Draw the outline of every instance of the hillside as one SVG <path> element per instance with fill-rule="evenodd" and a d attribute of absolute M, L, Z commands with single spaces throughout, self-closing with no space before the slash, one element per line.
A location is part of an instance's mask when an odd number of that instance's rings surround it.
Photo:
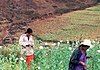
<path fill-rule="evenodd" d="M 49 25 L 48 21 L 50 19 L 54 19 L 56 21 L 54 18 L 56 18 L 56 15 L 61 15 L 59 16 L 57 16 L 57 18 L 61 16 L 62 17 L 62 16 L 65 17 L 62 14 L 73 11 L 81 9 L 84 9 L 91 6 L 95 5 L 98 2 L 94 0 L 0 0 L 0 40 L 6 36 L 8 36 L 5 34 L 8 34 L 9 37 L 13 36 L 17 35 L 16 36 L 20 34 L 26 30 L 24 29 L 28 27 L 26 26 L 32 25 L 33 27 L 40 25 L 41 27 L 43 26 L 41 25 L 44 24 L 43 27 L 47 25 L 45 23 L 46 21 Z M 59 25 L 55 24 L 58 22 L 54 22 L 50 21 L 53 23 L 50 23 L 51 26 L 50 29 L 52 26 L 53 31 L 50 32 L 53 32 L 55 30 L 61 28 L 66 25 L 61 22 L 60 23 Z M 46 31 L 41 31 L 40 29 L 36 29 L 36 34 L 40 35 L 46 33 L 48 33 L 48 30 Z M 57 28 L 56 27 L 56 26 L 54 28 L 53 25 L 56 25 L 57 25 Z M 32 23 L 37 22 L 34 24 Z M 40 23 L 41 23 L 43 24 L 37 24 Z M 63 18 L 59 18 L 62 19 L 63 19 Z M 49 30 L 49 27 L 47 27 L 48 28 Z M 34 29 L 36 28 L 32 28 Z M 49 19 L 46 19 L 47 18 Z M 38 30 L 40 31 L 37 31 Z"/>
<path fill-rule="evenodd" d="M 58 16 L 51 18 L 50 18 L 40 21 L 39 20 L 34 22 L 31 22 L 29 25 L 29 27 L 33 28 L 34 32 L 34 34 L 35 34 L 39 35 L 42 39 L 51 40 L 65 40 L 63 41 L 70 40 L 78 40 L 82 39 L 89 38 L 93 40 L 100 40 L 100 8 L 99 10 L 100 6 L 100 5 L 96 5 L 96 6 L 88 8 L 84 10 L 80 10 L 76 11 L 61 15 L 62 16 Z"/>

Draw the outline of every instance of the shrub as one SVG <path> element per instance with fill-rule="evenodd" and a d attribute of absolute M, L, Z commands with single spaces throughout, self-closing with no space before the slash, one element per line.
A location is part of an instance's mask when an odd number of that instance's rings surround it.
<path fill-rule="evenodd" d="M 66 8 L 58 8 L 56 9 L 55 9 L 54 13 L 57 14 L 61 14 L 65 13 L 70 12 L 70 9 Z"/>

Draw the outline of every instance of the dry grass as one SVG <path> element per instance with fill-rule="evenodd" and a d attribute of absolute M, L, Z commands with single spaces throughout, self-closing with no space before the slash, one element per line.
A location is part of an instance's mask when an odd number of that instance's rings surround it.
<path fill-rule="evenodd" d="M 58 16 L 51 18 L 50 18 L 43 20 L 38 20 L 29 24 L 29 27 L 33 28 L 34 32 L 34 33 L 38 34 L 41 38 L 45 39 L 49 39 L 62 40 L 68 40 L 66 39 L 74 40 L 79 39 L 83 38 L 82 39 L 86 38 L 97 39 L 97 38 L 100 39 L 100 8 L 99 10 L 100 6 L 100 5 L 96 5 L 98 6 L 91 7 L 84 10 L 80 10 L 76 11 L 61 15 L 62 16 Z"/>

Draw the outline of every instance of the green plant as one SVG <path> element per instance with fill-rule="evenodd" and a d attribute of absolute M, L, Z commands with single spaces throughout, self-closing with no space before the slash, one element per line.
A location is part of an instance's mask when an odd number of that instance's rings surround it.
<path fill-rule="evenodd" d="M 35 58 L 31 64 L 31 70 L 67 70 L 68 68 L 69 60 L 73 50 L 74 50 L 74 47 L 70 47 L 70 45 L 68 44 L 62 44 L 62 42 L 58 48 L 57 46 L 50 48 L 51 47 L 46 47 L 42 49 L 36 49 L 34 50 Z M 20 48 L 18 44 L 15 44 L 9 47 L 12 51 L 9 52 L 9 54 L 6 54 L 9 56 L 5 56 L 5 54 L 0 54 L 0 69 L 3 70 L 27 70 L 27 67 L 26 62 L 19 60 L 19 56 L 18 58 L 16 51 L 15 53 L 16 49 L 19 53 L 20 52 Z M 91 54 L 92 58 L 90 59 L 89 59 L 87 64 L 88 66 L 88 70 L 95 70 L 93 69 L 98 70 L 100 69 L 100 61 L 99 56 L 100 58 L 100 53 L 97 52 L 97 50 L 100 50 L 100 44 L 93 44 L 94 46 L 94 48 L 88 50 L 90 51 L 87 52 L 90 57 Z"/>

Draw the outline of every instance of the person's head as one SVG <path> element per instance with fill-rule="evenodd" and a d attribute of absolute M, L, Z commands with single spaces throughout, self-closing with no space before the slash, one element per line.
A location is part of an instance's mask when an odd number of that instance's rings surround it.
<path fill-rule="evenodd" d="M 90 46 L 82 44 L 79 46 L 80 49 L 85 51 L 90 48 Z"/>
<path fill-rule="evenodd" d="M 32 34 L 33 32 L 31 28 L 28 28 L 26 32 L 24 33 L 28 35 L 27 36 L 33 35 Z"/>
<path fill-rule="evenodd" d="M 79 48 L 80 48 L 85 51 L 91 47 L 92 45 L 90 40 L 86 39 L 80 44 Z"/>

